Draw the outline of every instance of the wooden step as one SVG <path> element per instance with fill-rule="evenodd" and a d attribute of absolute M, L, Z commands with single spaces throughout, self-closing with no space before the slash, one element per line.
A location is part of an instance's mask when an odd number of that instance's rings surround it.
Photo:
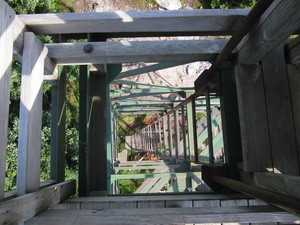
<path fill-rule="evenodd" d="M 124 224 L 139 224 L 190 224 L 213 223 L 257 223 L 280 222 L 289 223 L 300 222 L 299 218 L 293 215 L 270 206 L 253 206 L 251 207 L 213 207 L 191 208 L 163 208 L 141 209 L 116 209 L 94 210 L 49 210 L 29 220 L 26 224 L 31 225 L 53 225 L 58 224 L 71 225 L 94 224 L 92 225 L 109 224 L 119 225 Z"/>
<path fill-rule="evenodd" d="M 129 208 L 133 209 L 140 208 L 166 208 L 170 207 L 174 208 L 185 207 L 211 207 L 234 206 L 247 206 L 268 205 L 261 201 L 253 199 L 242 194 L 228 194 L 224 195 L 216 194 L 185 194 L 183 195 L 159 195 L 139 196 L 135 195 L 131 196 L 123 196 L 101 197 L 85 197 L 70 199 L 64 202 L 53 207 L 53 209 L 89 209 L 93 210 L 104 209 L 116 209 Z"/>

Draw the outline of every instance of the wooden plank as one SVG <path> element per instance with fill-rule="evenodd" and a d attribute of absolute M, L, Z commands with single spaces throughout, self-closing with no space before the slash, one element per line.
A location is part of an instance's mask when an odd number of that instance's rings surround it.
<path fill-rule="evenodd" d="M 0 58 L 0 100 L 1 104 L 0 113 L 0 171 L 0 201 L 4 199 L 4 188 L 6 168 L 6 156 L 7 142 L 8 126 L 9 108 L 10 88 L 11 72 L 11 68 L 13 52 L 13 33 L 11 24 L 13 23 L 15 15 L 5 1 L 0 1 L 0 47 L 1 51 Z"/>
<path fill-rule="evenodd" d="M 165 208 L 165 201 L 140 201 L 142 202 L 137 202 L 138 208 Z"/>
<path fill-rule="evenodd" d="M 263 171 L 273 167 L 272 163 L 267 118 L 262 74 L 260 66 L 256 65 L 239 65 L 235 67 L 235 74 L 238 97 L 239 112 L 243 158 L 244 172 Z"/>
<path fill-rule="evenodd" d="M 53 44 L 48 44 L 46 45 L 49 50 L 49 57 L 59 64 L 67 65 L 70 64 L 101 64 L 122 63 L 145 62 L 181 62 L 183 58 L 188 61 L 207 60 L 213 60 L 226 44 L 228 40 L 224 39 L 209 39 L 203 40 L 188 40 L 168 41 L 138 41 L 102 42 L 69 43 Z M 94 50 L 90 53 L 86 53 L 82 50 L 86 44 L 91 44 Z"/>
<path fill-rule="evenodd" d="M 172 201 L 191 200 L 195 201 L 220 200 L 246 199 L 252 199 L 251 197 L 241 194 L 200 194 L 202 195 L 196 194 L 186 194 L 166 195 L 157 194 L 153 195 L 140 195 L 128 196 L 124 196 L 92 197 L 82 197 L 69 199 L 63 203 L 80 202 L 80 203 L 89 202 L 116 202 L 120 201 L 124 202 L 129 201 L 137 201 L 135 202 L 144 201 L 157 201 L 164 200 L 164 201 L 168 200 Z"/>
<path fill-rule="evenodd" d="M 235 222 L 239 223 L 256 222 L 289 222 L 300 221 L 298 217 L 285 212 L 280 211 L 274 208 L 267 206 L 257 207 L 241 207 L 193 208 L 155 208 L 144 210 L 146 209 L 128 209 L 102 210 L 98 211 L 94 210 L 50 210 L 37 216 L 29 221 L 28 224 L 63 224 L 67 225 L 72 224 L 151 224 L 175 224 L 198 223 L 218 223 Z"/>
<path fill-rule="evenodd" d="M 300 177 L 296 176 L 287 175 L 271 173 L 254 173 L 254 180 L 256 185 L 263 188 L 280 193 L 296 198 L 300 199 L 300 192 L 299 188 L 300 182 Z"/>
<path fill-rule="evenodd" d="M 67 199 L 71 196 L 75 194 L 76 190 L 76 184 L 75 180 L 71 180 L 44 188 L 32 193 L 28 194 L 6 201 L 0 203 L 0 224 L 19 224 L 46 210 L 53 205 L 58 204 L 58 203 Z"/>
<path fill-rule="evenodd" d="M 41 140 L 42 118 L 42 100 L 43 95 L 42 88 L 44 65 L 44 60 L 48 51 L 44 47 L 42 42 L 39 41 L 34 34 L 30 32 L 26 32 L 24 35 L 24 40 L 23 63 L 22 72 L 20 105 L 20 117 L 19 134 L 18 145 L 19 149 L 18 154 L 17 189 L 17 194 L 22 195 L 39 189 L 40 185 L 40 162 Z"/>
<path fill-rule="evenodd" d="M 296 37 L 298 38 L 291 39 L 287 45 L 285 47 L 287 57 L 287 61 L 292 64 L 299 64 L 300 62 L 300 36 Z"/>
<path fill-rule="evenodd" d="M 261 18 L 259 24 L 252 29 L 244 40 L 238 47 L 238 55 L 237 59 L 239 64 L 254 64 L 260 62 L 264 56 L 268 54 L 276 47 L 299 29 L 300 13 L 299 9 L 300 7 L 300 2 L 297 0 L 289 0 L 283 1 L 279 0 L 275 0 L 274 2 L 264 14 Z"/>
<path fill-rule="evenodd" d="M 194 200 L 193 203 L 193 207 L 219 207 L 220 205 L 220 200 Z"/>
<path fill-rule="evenodd" d="M 58 182 L 63 182 L 65 178 L 65 137 L 66 123 L 65 125 L 66 117 L 66 73 L 65 75 L 66 70 L 62 69 L 64 68 L 60 66 L 59 71 L 57 86 L 52 86 L 52 109 L 51 114 L 52 112 L 51 129 L 51 158 L 50 173 L 51 179 L 55 180 Z"/>
<path fill-rule="evenodd" d="M 283 48 L 282 44 L 269 55 L 263 58 L 262 63 L 265 94 L 269 127 L 270 138 L 274 171 L 275 172 L 292 175 L 299 175 L 299 166 L 295 132 L 294 125 L 289 86 L 288 82 L 288 78 Z"/>
<path fill-rule="evenodd" d="M 189 201 L 185 200 L 187 201 L 180 200 L 182 201 L 177 201 L 173 200 L 175 201 L 166 201 L 166 208 L 192 208 L 193 206 L 193 201 Z"/>
<path fill-rule="evenodd" d="M 298 159 L 300 165 L 300 117 L 298 116 L 300 112 L 300 88 L 299 90 L 300 82 L 300 70 L 299 65 L 287 65 L 288 77 L 289 85 L 290 89 L 292 106 L 294 122 L 294 126 L 295 130 L 297 145 L 298 155 Z"/>
<path fill-rule="evenodd" d="M 166 11 L 137 11 L 125 12 L 121 11 L 117 12 L 85 13 L 44 14 L 34 15 L 22 15 L 18 16 L 27 26 L 37 34 L 51 34 L 82 33 L 105 33 L 105 37 L 116 36 L 135 36 L 140 37 L 144 32 L 148 36 L 167 35 L 205 35 L 219 35 L 232 34 L 248 13 L 250 9 L 222 10 L 205 10 Z M 112 33 L 111 35 L 106 33 Z"/>

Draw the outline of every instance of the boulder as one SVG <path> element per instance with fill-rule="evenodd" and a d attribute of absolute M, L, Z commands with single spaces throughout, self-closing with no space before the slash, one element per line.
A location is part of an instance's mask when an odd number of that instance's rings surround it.
<path fill-rule="evenodd" d="M 160 6 L 165 8 L 169 10 L 177 10 L 181 8 L 182 6 L 181 2 L 179 1 L 181 0 L 156 0 L 156 1 Z"/>

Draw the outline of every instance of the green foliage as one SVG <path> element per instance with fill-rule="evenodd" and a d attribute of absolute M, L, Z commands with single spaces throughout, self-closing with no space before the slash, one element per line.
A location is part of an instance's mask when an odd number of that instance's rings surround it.
<path fill-rule="evenodd" d="M 146 179 L 128 179 L 124 180 L 119 180 L 119 182 L 120 194 L 133 194 L 137 189 L 145 180 Z M 120 171 L 120 174 L 142 174 L 151 173 L 154 171 L 152 170 L 139 170 L 141 171 L 133 170 L 130 171 L 128 170 L 124 171 Z"/>
<path fill-rule="evenodd" d="M 211 8 L 219 8 L 223 9 L 238 8 L 246 8 L 253 7 L 256 2 L 256 0 L 237 0 L 239 1 L 233 0 L 212 0 L 211 3 Z"/>
<path fill-rule="evenodd" d="M 9 5 L 14 9 L 17 14 L 26 14 L 43 13 L 47 13 L 51 12 L 51 1 L 47 0 L 6 0 Z"/>
<path fill-rule="evenodd" d="M 258 0 L 198 0 L 198 1 L 202 6 L 204 8 L 209 8 L 218 9 L 216 8 L 225 9 L 244 8 L 246 8 L 253 7 L 257 1 Z"/>

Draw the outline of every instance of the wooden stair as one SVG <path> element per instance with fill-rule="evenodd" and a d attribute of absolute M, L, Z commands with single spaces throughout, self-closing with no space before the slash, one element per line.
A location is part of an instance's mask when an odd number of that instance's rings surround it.
<path fill-rule="evenodd" d="M 228 194 L 224 195 L 210 194 L 185 194 L 183 195 L 159 195 L 137 196 L 90 197 L 78 198 L 70 199 L 53 207 L 45 212 L 27 221 L 26 224 L 35 225 L 40 224 L 47 225 L 62 224 L 66 225 L 99 224 L 213 224 L 222 224 L 226 223 L 237 224 L 279 224 L 291 224 L 300 222 L 300 218 L 259 201 L 240 194 Z"/>

